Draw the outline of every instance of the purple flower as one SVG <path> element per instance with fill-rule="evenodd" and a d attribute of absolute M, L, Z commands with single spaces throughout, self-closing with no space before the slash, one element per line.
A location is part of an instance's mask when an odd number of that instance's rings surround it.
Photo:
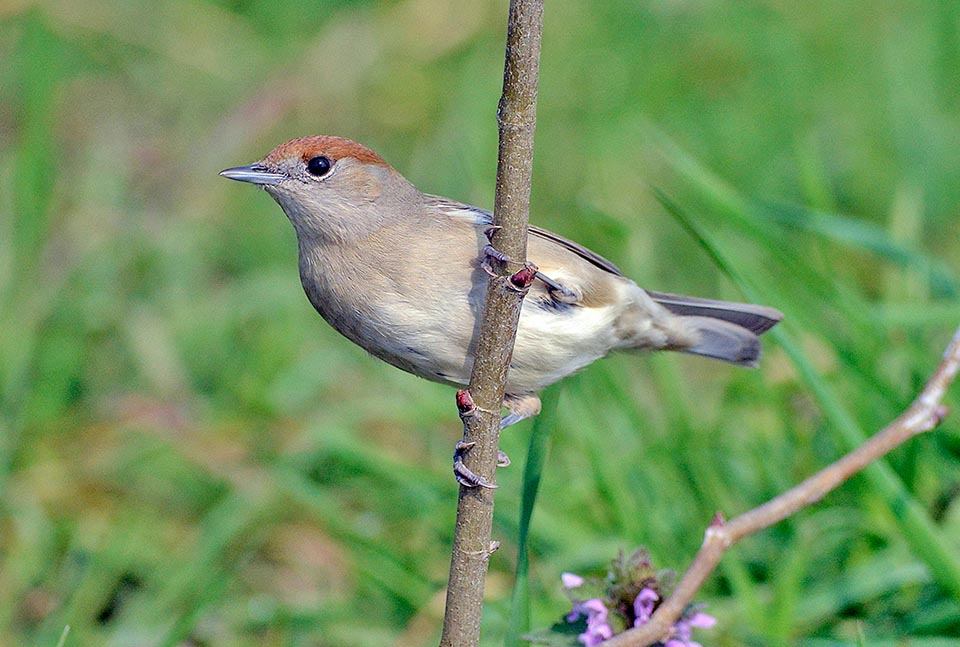
<path fill-rule="evenodd" d="M 588 647 L 596 647 L 614 636 L 614 631 L 623 631 L 630 627 L 640 627 L 648 624 L 663 599 L 664 576 L 672 580 L 672 575 L 655 571 L 646 550 L 642 548 L 627 556 L 622 550 L 613 561 L 605 578 L 585 578 L 571 572 L 562 572 L 561 579 L 565 593 L 572 603 L 572 609 L 565 619 L 569 623 L 576 623 L 577 630 L 585 626 L 585 630 L 578 635 L 578 643 Z M 703 647 L 692 638 L 694 628 L 709 628 L 716 624 L 716 619 L 700 611 L 702 604 L 688 606 L 671 628 L 668 639 L 657 643 L 660 647 Z M 587 599 L 591 595 L 598 596 Z"/>
<path fill-rule="evenodd" d="M 608 622 L 608 610 L 601 600 L 596 597 L 582 602 L 574 603 L 574 609 L 566 619 L 571 622 L 585 614 L 587 618 L 587 630 L 578 636 L 578 640 L 587 647 L 593 647 L 613 636 L 613 631 Z"/>
<path fill-rule="evenodd" d="M 575 622 L 582 616 L 589 616 L 590 611 L 586 605 L 586 602 L 578 601 L 573 601 L 573 608 L 566 618 L 567 622 Z M 588 602 L 592 602 L 595 600 L 588 600 Z"/>
<path fill-rule="evenodd" d="M 712 628 L 717 622 L 716 618 L 701 612 L 697 612 L 687 619 L 691 627 L 706 628 Z"/>
<path fill-rule="evenodd" d="M 713 617 L 701 612 L 696 612 L 692 616 L 682 618 L 674 624 L 674 633 L 671 639 L 666 642 L 664 647 L 702 647 L 699 643 L 692 641 L 691 637 L 692 633 L 692 627 L 707 628 L 714 626 L 717 620 Z"/>
<path fill-rule="evenodd" d="M 634 627 L 638 627 L 647 622 L 650 618 L 653 612 L 655 603 L 659 600 L 659 595 L 651 588 L 645 586 L 636 597 L 633 604 L 635 616 Z"/>

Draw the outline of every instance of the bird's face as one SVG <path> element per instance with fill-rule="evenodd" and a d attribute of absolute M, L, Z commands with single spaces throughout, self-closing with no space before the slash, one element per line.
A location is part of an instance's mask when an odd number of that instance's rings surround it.
<path fill-rule="evenodd" d="M 253 164 L 224 170 L 219 174 L 230 179 L 252 183 L 265 189 L 280 205 L 294 226 L 301 241 L 321 242 L 346 242 L 372 233 L 393 210 L 396 202 L 404 196 L 409 196 L 412 186 L 373 151 L 351 140 L 330 136 L 312 136 L 292 140 L 278 146 L 261 160 Z"/>

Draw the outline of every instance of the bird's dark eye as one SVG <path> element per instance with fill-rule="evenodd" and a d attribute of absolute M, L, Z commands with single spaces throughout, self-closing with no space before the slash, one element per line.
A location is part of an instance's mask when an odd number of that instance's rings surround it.
<path fill-rule="evenodd" d="M 332 163 L 330 159 L 324 156 L 316 156 L 309 159 L 307 163 L 307 171 L 314 176 L 321 177 L 329 173 L 332 167 Z"/>

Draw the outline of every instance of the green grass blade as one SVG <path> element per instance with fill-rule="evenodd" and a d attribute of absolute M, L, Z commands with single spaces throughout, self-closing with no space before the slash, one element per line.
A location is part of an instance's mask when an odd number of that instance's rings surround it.
<path fill-rule="evenodd" d="M 56 96 L 66 68 L 57 50 L 60 46 L 56 37 L 36 12 L 27 17 L 19 56 L 20 70 L 21 121 L 22 125 L 14 170 L 14 203 L 16 211 L 23 216 L 14 221 L 14 250 L 21 266 L 31 266 L 43 243 L 50 222 L 53 193 L 51 183 L 55 176 L 58 157 L 52 135 L 59 116 Z"/>
<path fill-rule="evenodd" d="M 813 233 L 835 242 L 864 249 L 899 266 L 914 269 L 928 276 L 935 293 L 955 297 L 960 289 L 954 276 L 944 263 L 918 250 L 907 247 L 893 239 L 887 230 L 874 224 L 837 214 L 814 210 L 797 205 L 756 203 L 756 208 L 763 216 L 771 221 L 796 229 Z"/>
<path fill-rule="evenodd" d="M 954 553 L 948 540 L 906 488 L 901 480 L 886 461 L 880 460 L 867 467 L 862 473 L 871 491 L 884 501 L 906 540 L 921 559 L 930 567 L 934 580 L 955 599 L 960 600 L 960 558 Z M 787 322 L 769 333 L 784 350 L 797 370 L 802 381 L 811 392 L 828 421 L 838 444 L 848 452 L 866 441 L 866 436 L 837 394 L 819 374 L 792 333 Z M 683 209 L 662 193 L 657 195 L 665 208 L 703 247 L 722 271 L 740 288 L 748 299 L 758 302 L 764 302 L 762 292 L 735 269 L 720 248 L 719 242 L 687 215 Z"/>
<path fill-rule="evenodd" d="M 541 413 L 535 418 L 524 468 L 518 540 L 518 553 L 515 580 L 510 615 L 503 645 L 510 647 L 517 647 L 526 643 L 521 638 L 530 628 L 529 582 L 528 576 L 529 562 L 528 544 L 530 524 L 546 459 L 548 454 L 551 437 L 557 418 L 557 405 L 561 388 L 558 384 L 545 391 L 542 400 L 543 404 Z"/>
<path fill-rule="evenodd" d="M 70 625 L 65 625 L 60 637 L 57 643 L 57 647 L 64 647 L 65 644 L 70 631 Z"/>

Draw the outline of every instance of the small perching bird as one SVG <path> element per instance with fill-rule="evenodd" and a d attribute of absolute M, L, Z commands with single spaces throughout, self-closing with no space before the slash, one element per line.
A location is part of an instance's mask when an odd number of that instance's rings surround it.
<path fill-rule="evenodd" d="M 310 301 L 323 318 L 339 332 L 375 356 L 403 370 L 433 381 L 464 387 L 470 379 L 474 345 L 487 286 L 486 261 L 492 219 L 490 211 L 421 192 L 373 151 L 351 140 L 333 136 L 309 136 L 282 143 L 259 162 L 222 171 L 224 177 L 261 186 L 278 202 L 295 228 L 298 242 L 300 279 Z M 696 298 L 645 290 L 623 275 L 614 264 L 581 245 L 546 230 L 530 226 L 527 255 L 539 270 L 524 301 L 507 380 L 503 427 L 540 412 L 538 391 L 615 350 L 673 350 L 712 358 L 743 366 L 756 366 L 762 350 L 758 336 L 783 319 L 780 312 L 769 307 Z"/>

